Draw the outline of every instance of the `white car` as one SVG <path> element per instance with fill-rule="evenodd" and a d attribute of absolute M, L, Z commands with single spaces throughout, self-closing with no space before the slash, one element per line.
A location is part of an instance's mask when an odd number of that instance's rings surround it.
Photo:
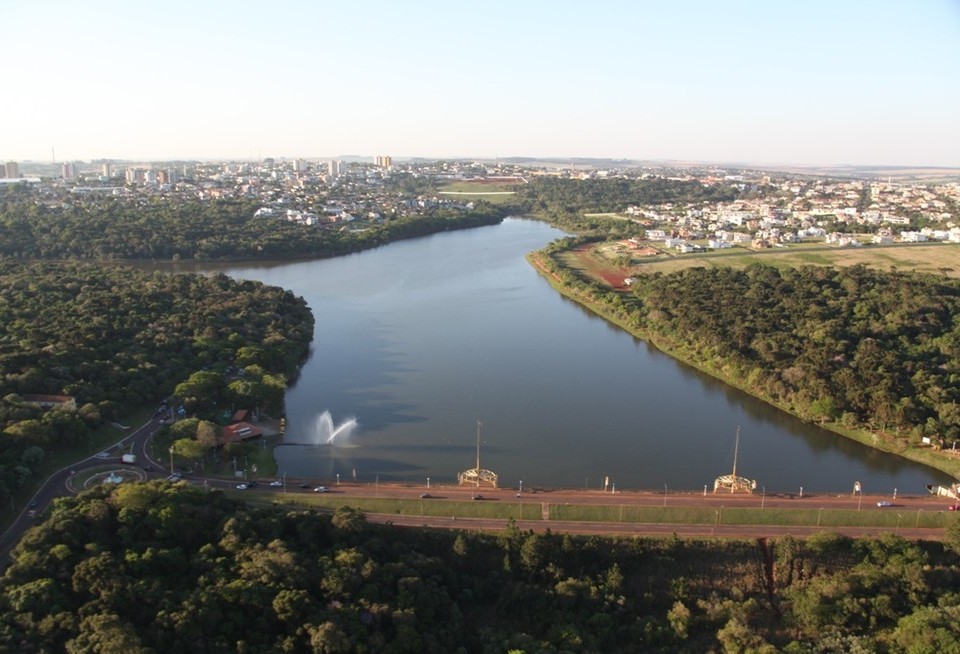
<path fill-rule="evenodd" d="M 328 492 L 328 489 L 324 486 L 318 486 L 313 489 L 313 492 L 320 493 L 324 493 Z"/>
<path fill-rule="evenodd" d="M 272 487 L 282 487 L 284 483 L 280 480 L 275 480 L 268 484 Z"/>
<path fill-rule="evenodd" d="M 237 484 L 235 488 L 239 490 L 246 490 L 248 487 L 248 485 L 244 483 L 239 483 L 241 484 Z"/>
<path fill-rule="evenodd" d="M 892 507 L 893 503 L 889 501 L 877 501 L 877 506 L 881 508 Z"/>

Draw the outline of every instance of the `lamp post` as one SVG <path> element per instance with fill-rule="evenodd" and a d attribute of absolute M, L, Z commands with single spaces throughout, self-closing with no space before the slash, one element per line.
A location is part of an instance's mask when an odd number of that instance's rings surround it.
<path fill-rule="evenodd" d="M 707 495 L 707 486 L 706 484 L 704 485 L 703 496 L 706 497 Z"/>
<path fill-rule="evenodd" d="M 430 477 L 427 477 L 426 480 L 426 485 L 427 489 L 430 489 Z"/>
<path fill-rule="evenodd" d="M 765 508 L 764 507 L 765 501 L 765 486 L 762 486 L 762 492 L 761 509 Z"/>
<path fill-rule="evenodd" d="M 175 474 L 174 467 L 174 462 L 173 458 L 174 450 L 173 446 L 170 446 L 169 450 L 170 458 L 170 472 L 171 476 Z"/>
<path fill-rule="evenodd" d="M 819 527 L 821 523 L 821 516 L 823 508 L 824 507 L 820 507 L 818 510 L 817 527 Z"/>
<path fill-rule="evenodd" d="M 666 483 L 664 483 L 664 491 L 663 506 L 666 507 L 667 497 L 668 488 Z"/>
<path fill-rule="evenodd" d="M 923 509 L 919 508 L 917 513 L 917 517 L 915 525 L 915 529 L 919 527 L 920 515 Z"/>
<path fill-rule="evenodd" d="M 519 481 L 519 492 L 522 493 L 523 491 L 523 483 L 522 479 L 520 480 Z"/>

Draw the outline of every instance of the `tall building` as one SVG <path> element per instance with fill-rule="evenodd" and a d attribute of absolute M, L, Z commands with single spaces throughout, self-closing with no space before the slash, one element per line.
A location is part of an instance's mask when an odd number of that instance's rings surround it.
<path fill-rule="evenodd" d="M 342 174 L 343 162 L 339 160 L 332 160 L 327 163 L 328 175 L 331 177 L 336 177 Z"/>
<path fill-rule="evenodd" d="M 20 176 L 19 167 L 17 162 L 12 161 L 8 161 L 4 166 L 4 178 L 19 178 Z"/>
<path fill-rule="evenodd" d="M 67 162 L 62 164 L 61 168 L 62 178 L 65 180 L 73 180 L 76 176 L 76 169 L 74 163 Z"/>
<path fill-rule="evenodd" d="M 307 162 L 303 159 L 295 159 L 293 163 L 293 168 L 294 172 L 305 172 L 307 168 Z"/>
<path fill-rule="evenodd" d="M 375 166 L 382 168 L 390 168 L 392 165 L 392 157 L 384 155 L 380 155 L 375 157 Z"/>
<path fill-rule="evenodd" d="M 104 177 L 112 177 L 112 167 L 110 163 L 103 163 L 101 167 L 101 175 Z"/>

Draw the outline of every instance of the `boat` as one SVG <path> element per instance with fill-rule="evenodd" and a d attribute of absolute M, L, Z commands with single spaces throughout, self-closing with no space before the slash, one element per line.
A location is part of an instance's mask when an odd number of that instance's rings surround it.
<path fill-rule="evenodd" d="M 733 469 L 731 474 L 727 475 L 721 475 L 715 479 L 713 492 L 724 491 L 729 490 L 730 493 L 751 493 L 757 488 L 757 481 L 745 477 L 737 475 L 737 464 L 739 440 L 740 431 L 738 426 L 736 437 L 734 454 Z"/>

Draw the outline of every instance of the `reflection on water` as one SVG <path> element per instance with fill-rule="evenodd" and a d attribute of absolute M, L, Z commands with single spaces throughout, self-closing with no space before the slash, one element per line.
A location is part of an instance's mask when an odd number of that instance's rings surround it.
<path fill-rule="evenodd" d="M 355 416 L 359 423 L 347 447 L 280 447 L 276 452 L 280 470 L 293 477 L 360 479 L 452 483 L 460 471 L 475 466 L 476 420 L 482 421 L 482 465 L 499 473 L 502 484 L 601 488 L 606 477 L 620 489 L 643 488 L 699 489 L 731 470 L 735 432 L 741 428 L 738 472 L 756 479 L 763 492 L 825 491 L 849 492 L 858 479 L 867 492 L 921 493 L 925 483 L 947 481 L 945 475 L 870 449 L 807 424 L 677 362 L 560 296 L 526 262 L 523 255 L 562 235 L 539 222 L 509 219 L 501 225 L 433 235 L 335 259 L 274 265 L 218 267 L 222 272 L 287 288 L 306 299 L 317 320 L 311 356 L 286 396 L 288 438 L 303 441 L 325 410 L 338 417 Z"/>

